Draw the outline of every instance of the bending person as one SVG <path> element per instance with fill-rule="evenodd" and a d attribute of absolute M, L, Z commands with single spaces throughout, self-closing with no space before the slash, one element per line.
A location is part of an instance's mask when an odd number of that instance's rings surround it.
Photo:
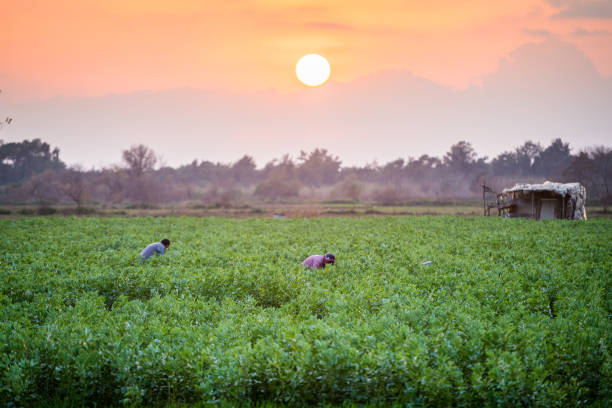
<path fill-rule="evenodd" d="M 335 257 L 332 253 L 328 253 L 324 255 L 312 255 L 307 258 L 302 262 L 302 266 L 309 268 L 316 269 L 325 269 L 326 264 L 330 263 L 335 266 Z"/>
<path fill-rule="evenodd" d="M 163 255 L 170 246 L 170 240 L 166 238 L 161 240 L 161 242 L 153 243 L 149 244 L 141 253 L 141 260 L 143 261 L 154 255 Z"/>

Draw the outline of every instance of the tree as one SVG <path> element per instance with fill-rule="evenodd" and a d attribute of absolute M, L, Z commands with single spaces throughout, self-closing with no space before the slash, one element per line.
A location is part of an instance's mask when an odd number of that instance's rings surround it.
<path fill-rule="evenodd" d="M 534 169 L 534 165 L 536 158 L 542 154 L 542 148 L 539 143 L 535 143 L 531 141 L 527 141 L 521 146 L 516 148 L 516 162 L 518 173 L 523 176 L 529 176 L 533 175 Z"/>
<path fill-rule="evenodd" d="M 158 160 L 157 156 L 153 150 L 141 144 L 130 147 L 130 149 L 123 151 L 122 156 L 129 178 L 127 193 L 128 197 L 135 201 L 148 206 L 151 205 L 157 195 L 155 193 L 155 184 L 149 173 L 151 173 Z"/>
<path fill-rule="evenodd" d="M 401 186 L 404 170 L 404 161 L 402 158 L 389 162 L 381 168 L 381 173 L 382 177 L 385 184 L 393 184 L 397 190 Z"/>
<path fill-rule="evenodd" d="M 417 188 L 416 190 L 412 189 L 414 193 L 421 195 L 430 195 L 435 193 L 439 184 L 436 178 L 441 177 L 440 173 L 445 170 L 440 159 L 439 158 L 426 155 L 422 155 L 417 159 L 409 158 L 404 171 L 411 182 L 413 187 Z"/>
<path fill-rule="evenodd" d="M 5 119 L 0 121 L 0 129 L 1 129 L 6 125 L 7 125 L 11 123 L 13 119 L 9 116 L 8 115 Z M 0 142 L 0 146 L 2 144 L 1 140 Z M 3 90 L 0 90 L 0 94 L 2 91 Z"/>
<path fill-rule="evenodd" d="M 461 141 L 456 144 L 451 146 L 450 150 L 445 155 L 443 159 L 444 165 L 448 167 L 452 171 L 464 174 L 468 174 L 477 160 L 477 154 L 469 142 Z"/>
<path fill-rule="evenodd" d="M 375 182 L 379 181 L 380 177 L 380 167 L 375 160 L 373 163 L 368 163 L 363 167 L 344 167 L 340 169 L 339 178 L 344 179 L 351 176 L 351 175 L 355 175 L 358 180 L 364 182 Z"/>
<path fill-rule="evenodd" d="M 590 196 L 600 198 L 603 206 L 603 211 L 607 213 L 609 205 L 612 201 L 612 149 L 604 146 L 599 146 L 579 152 L 568 167 L 564 170 L 563 175 L 567 181 L 577 181 L 583 184 L 588 190 Z"/>
<path fill-rule="evenodd" d="M 548 178 L 560 177 L 562 174 L 564 169 L 568 167 L 572 161 L 572 156 L 570 153 L 569 143 L 563 143 L 561 139 L 557 138 L 552 141 L 550 146 L 545 149 L 536 157 L 533 165 L 535 174 Z"/>
<path fill-rule="evenodd" d="M 7 117 L 1 122 L 0 123 L 0 129 L 6 125 L 10 124 L 11 123 L 13 119 L 11 117 Z"/>
<path fill-rule="evenodd" d="M 326 149 L 317 149 L 309 153 L 301 151 L 298 160 L 301 162 L 298 166 L 298 173 L 301 180 L 306 184 L 312 186 L 320 186 L 326 184 L 334 184 L 338 177 L 341 163 L 340 159 L 329 154 Z"/>
<path fill-rule="evenodd" d="M 539 156 L 542 152 L 542 146 L 531 141 L 526 141 L 523 145 L 518 147 L 513 151 L 507 151 L 500 154 L 491 161 L 491 171 L 494 175 L 501 176 L 531 176 L 534 172 L 534 164 Z"/>
<path fill-rule="evenodd" d="M 126 170 L 118 167 L 103 170 L 97 177 L 96 188 L 102 196 L 105 202 L 116 204 L 124 200 L 125 196 L 125 190 L 128 183 L 128 176 Z"/>
<path fill-rule="evenodd" d="M 612 199 L 612 149 L 604 146 L 597 146 L 591 151 L 591 155 L 593 162 L 593 167 L 592 171 L 594 183 L 599 186 L 602 198 L 602 202 L 604 206 L 604 212 L 607 212 L 606 205 L 610 203 L 610 199 Z"/>
<path fill-rule="evenodd" d="M 141 144 L 133 146 L 129 149 L 122 152 L 122 157 L 131 176 L 135 177 L 139 177 L 153 169 L 158 160 L 157 156 L 154 151 Z"/>
<path fill-rule="evenodd" d="M 39 139 L 34 139 L 30 141 L 14 142 L 4 144 L 0 141 L 0 184 L 12 183 L 16 183 L 24 181 L 28 179 L 33 175 L 48 170 L 61 170 L 65 168 L 65 164 L 59 159 L 59 148 L 51 149 L 49 144 L 43 142 Z"/>
<path fill-rule="evenodd" d="M 88 197 L 88 187 L 85 181 L 84 172 L 82 168 L 77 166 L 59 173 L 56 183 L 60 192 L 63 194 L 76 204 L 79 209 Z"/>
<path fill-rule="evenodd" d="M 297 177 L 297 172 L 295 164 L 288 154 L 286 154 L 280 159 L 275 159 L 267 163 L 263 170 L 263 175 L 268 179 L 273 177 L 277 179 L 288 180 L 295 180 Z"/>
<path fill-rule="evenodd" d="M 43 205 L 58 201 L 59 195 L 55 181 L 57 177 L 56 171 L 49 169 L 33 175 L 25 182 L 21 188 L 26 200 L 33 200 L 37 203 Z"/>
<path fill-rule="evenodd" d="M 242 158 L 232 165 L 231 169 L 231 173 L 234 180 L 240 184 L 244 185 L 248 185 L 257 179 L 256 165 L 253 157 L 246 155 L 245 154 Z"/>
<path fill-rule="evenodd" d="M 289 155 L 284 155 L 281 160 L 273 160 L 266 164 L 263 170 L 266 179 L 257 185 L 254 194 L 257 196 L 267 200 L 272 200 L 295 197 L 299 195 L 299 191 L 302 185 L 296 176 L 296 167 Z"/>
<path fill-rule="evenodd" d="M 444 157 L 443 161 L 446 174 L 442 181 L 440 186 L 445 194 L 452 194 L 458 196 L 464 196 L 469 195 L 480 189 L 480 184 L 488 172 L 488 165 L 486 162 L 486 157 L 478 158 L 476 153 L 470 143 L 465 141 L 461 141 L 451 147 Z"/>
<path fill-rule="evenodd" d="M 496 157 L 491 161 L 491 170 L 494 175 L 501 176 L 514 176 L 518 174 L 519 170 L 517 154 L 516 152 L 509 152 L 507 151 L 502 153 Z"/>
<path fill-rule="evenodd" d="M 420 180 L 427 179 L 430 173 L 435 169 L 441 167 L 442 163 L 439 158 L 430 156 L 425 154 L 426 155 L 421 155 L 418 159 L 410 158 L 409 159 L 405 166 L 406 171 L 409 177 L 416 180 Z"/>

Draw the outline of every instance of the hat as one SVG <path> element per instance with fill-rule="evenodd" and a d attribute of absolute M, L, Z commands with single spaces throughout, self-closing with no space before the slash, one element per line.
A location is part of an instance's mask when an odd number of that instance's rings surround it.
<path fill-rule="evenodd" d="M 330 260 L 331 260 L 332 265 L 336 264 L 335 263 L 335 256 L 333 254 L 329 253 L 328 253 L 326 254 L 325 255 L 325 259 Z"/>

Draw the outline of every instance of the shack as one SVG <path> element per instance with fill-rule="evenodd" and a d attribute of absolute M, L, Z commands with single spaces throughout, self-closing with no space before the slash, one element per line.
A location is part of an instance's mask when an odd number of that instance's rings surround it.
<path fill-rule="evenodd" d="M 585 207 L 586 189 L 579 183 L 560 183 L 547 181 L 541 184 L 517 184 L 511 188 L 505 189 L 497 196 L 497 202 L 488 206 L 487 212 L 490 216 L 490 208 L 496 208 L 499 215 L 512 218 L 519 217 L 532 218 L 538 220 L 556 218 L 554 219 L 587 220 Z"/>

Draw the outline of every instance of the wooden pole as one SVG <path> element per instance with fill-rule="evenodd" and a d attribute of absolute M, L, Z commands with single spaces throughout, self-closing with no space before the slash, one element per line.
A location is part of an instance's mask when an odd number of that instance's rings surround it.
<path fill-rule="evenodd" d="M 561 218 L 564 219 L 565 219 L 565 196 L 564 195 L 562 199 L 562 203 Z"/>
<path fill-rule="evenodd" d="M 534 193 L 532 190 L 531 195 L 531 214 L 534 219 L 536 218 L 535 214 L 534 199 Z"/>
<path fill-rule="evenodd" d="M 484 182 L 482 185 L 483 189 L 483 195 L 482 193 L 483 203 L 483 216 L 485 216 L 487 215 L 486 206 L 485 191 L 486 187 Z"/>

